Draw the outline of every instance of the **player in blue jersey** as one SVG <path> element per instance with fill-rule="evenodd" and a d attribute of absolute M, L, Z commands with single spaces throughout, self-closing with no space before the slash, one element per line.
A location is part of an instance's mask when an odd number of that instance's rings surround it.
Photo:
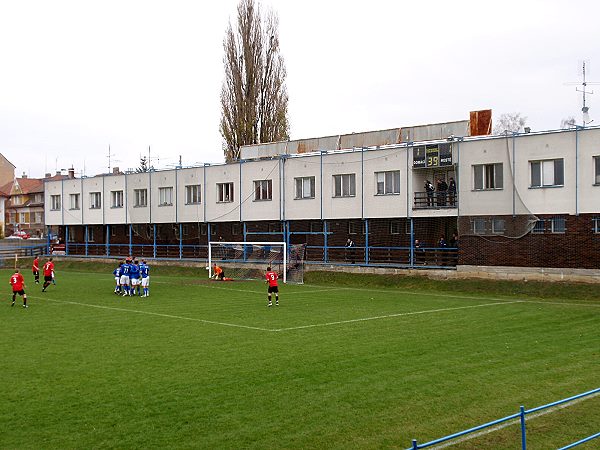
<path fill-rule="evenodd" d="M 121 266 L 121 272 L 120 283 L 122 290 L 122 295 L 125 296 L 131 295 L 130 284 L 130 260 L 126 259 L 124 263 Z"/>
<path fill-rule="evenodd" d="M 130 265 L 130 277 L 131 291 L 131 295 L 136 295 L 136 289 L 139 296 L 140 282 L 140 268 L 138 263 L 135 259 Z"/>
<path fill-rule="evenodd" d="M 116 294 L 120 294 L 121 290 L 120 285 L 121 265 L 119 263 L 119 265 L 113 272 L 113 274 L 115 278 L 115 284 L 116 282 L 114 293 Z"/>
<path fill-rule="evenodd" d="M 149 283 L 150 279 L 149 272 L 149 266 L 147 265 L 145 260 L 142 260 L 140 267 L 141 281 L 141 285 L 143 289 L 143 293 L 142 297 L 148 297 L 149 295 Z"/>

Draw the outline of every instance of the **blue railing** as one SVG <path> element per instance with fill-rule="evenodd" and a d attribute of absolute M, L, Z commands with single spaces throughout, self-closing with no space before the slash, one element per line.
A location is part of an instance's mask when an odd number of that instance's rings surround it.
<path fill-rule="evenodd" d="M 600 387 L 596 389 L 551 403 L 527 410 L 522 405 L 519 412 L 466 430 L 456 433 L 431 441 L 419 445 L 416 439 L 412 441 L 412 446 L 407 450 L 416 450 L 423 449 L 449 441 L 496 425 L 516 419 L 520 419 L 521 435 L 521 446 L 522 450 L 526 450 L 526 416 L 533 413 L 573 401 L 581 398 L 600 393 Z M 597 433 L 561 448 L 558 450 L 563 450 L 570 449 L 599 437 L 600 433 Z"/>

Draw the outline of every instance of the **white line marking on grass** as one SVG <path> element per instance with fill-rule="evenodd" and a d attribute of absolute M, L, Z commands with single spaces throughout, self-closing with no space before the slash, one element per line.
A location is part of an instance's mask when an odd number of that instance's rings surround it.
<path fill-rule="evenodd" d="M 512 301 L 510 302 L 500 302 L 475 305 L 427 310 L 392 314 L 363 318 L 331 322 L 284 328 L 272 330 L 277 332 L 303 329 L 336 325 L 342 324 L 359 322 L 383 319 L 398 317 L 431 313 L 452 311 L 490 306 L 511 304 L 516 303 L 522 303 L 522 301 Z"/>
<path fill-rule="evenodd" d="M 520 419 L 517 418 L 468 435 L 437 445 L 430 447 L 433 449 L 440 449 L 445 448 L 477 438 L 505 428 L 509 426 L 515 425 L 520 423 Z M 572 406 L 589 399 L 600 396 L 600 393 L 596 393 L 591 395 L 574 400 L 572 402 L 561 404 L 526 416 L 529 421 L 530 420 Z"/>
<path fill-rule="evenodd" d="M 30 296 L 31 298 L 51 301 L 52 302 L 67 304 L 90 307 L 100 309 L 119 311 L 150 315 L 168 318 L 185 320 L 230 327 L 248 329 L 262 331 L 273 331 L 275 330 L 264 328 L 244 325 L 213 321 L 202 319 L 167 314 L 136 310 L 134 309 L 122 308 L 99 305 L 89 304 L 70 301 L 52 299 L 48 297 L 36 297 Z"/>

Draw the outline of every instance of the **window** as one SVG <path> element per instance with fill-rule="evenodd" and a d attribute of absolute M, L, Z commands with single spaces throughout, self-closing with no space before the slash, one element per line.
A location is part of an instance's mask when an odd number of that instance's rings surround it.
<path fill-rule="evenodd" d="M 9 223 L 14 224 L 18 223 L 16 222 L 17 218 L 17 214 L 15 213 L 9 213 Z"/>
<path fill-rule="evenodd" d="M 321 222 L 310 222 L 310 232 L 315 233 L 322 233 L 323 231 L 323 223 Z"/>
<path fill-rule="evenodd" d="M 484 190 L 503 189 L 503 167 L 502 163 L 497 163 L 493 164 L 473 165 L 474 181 L 474 190 Z"/>
<path fill-rule="evenodd" d="M 533 234 L 540 234 L 544 233 L 545 229 L 545 220 L 537 220 L 532 231 Z"/>
<path fill-rule="evenodd" d="M 240 235 L 241 233 L 241 223 L 239 223 L 235 222 L 237 223 L 232 223 L 232 227 L 231 232 L 232 230 L 232 235 Z"/>
<path fill-rule="evenodd" d="M 564 164 L 563 159 L 552 159 L 554 160 L 530 161 L 531 177 L 531 182 L 530 187 L 537 187 L 560 186 L 564 186 Z"/>
<path fill-rule="evenodd" d="M 593 227 L 592 229 L 594 234 L 600 234 L 600 217 L 594 217 L 592 220 Z"/>
<path fill-rule="evenodd" d="M 551 227 L 551 231 L 552 233 L 563 234 L 566 232 L 566 221 L 564 217 L 556 217 L 551 219 L 550 223 Z"/>
<path fill-rule="evenodd" d="M 486 227 L 487 223 L 486 219 L 485 219 L 478 218 L 474 219 L 472 223 L 473 225 L 473 230 L 474 234 L 486 234 Z"/>
<path fill-rule="evenodd" d="M 376 195 L 381 195 L 400 194 L 400 171 L 398 170 L 396 171 L 375 172 L 376 190 Z"/>
<path fill-rule="evenodd" d="M 272 180 L 254 180 L 254 185 L 255 201 L 272 200 Z"/>
<path fill-rule="evenodd" d="M 234 196 L 233 183 L 217 183 L 217 202 L 221 203 L 228 202 L 234 202 Z"/>
<path fill-rule="evenodd" d="M 75 242 L 75 227 L 67 227 L 68 241 L 69 242 Z"/>
<path fill-rule="evenodd" d="M 43 212 L 35 212 L 34 215 L 34 223 L 39 224 L 44 223 Z"/>
<path fill-rule="evenodd" d="M 203 223 L 201 224 L 200 225 L 200 234 L 203 235 L 207 235 L 207 224 Z"/>
<path fill-rule="evenodd" d="M 365 232 L 365 222 L 361 221 L 362 222 L 349 222 L 348 225 L 348 234 L 354 234 L 352 235 L 360 234 L 364 234 Z"/>
<path fill-rule="evenodd" d="M 122 208 L 123 206 L 123 191 L 121 190 L 119 191 L 111 191 L 111 207 L 114 208 Z"/>
<path fill-rule="evenodd" d="M 13 206 L 14 205 L 19 205 L 23 204 L 23 197 L 19 195 L 16 195 L 11 198 Z"/>
<path fill-rule="evenodd" d="M 134 207 L 147 207 L 147 200 L 148 198 L 147 189 L 134 189 Z"/>
<path fill-rule="evenodd" d="M 394 235 L 397 234 L 401 234 L 402 230 L 401 222 L 399 221 L 393 221 L 389 223 L 390 227 L 390 234 Z"/>
<path fill-rule="evenodd" d="M 79 206 L 79 194 L 70 194 L 70 209 L 72 210 L 76 210 L 80 209 Z"/>
<path fill-rule="evenodd" d="M 199 185 L 187 185 L 186 188 L 186 204 L 200 204 L 201 202 L 201 186 Z"/>
<path fill-rule="evenodd" d="M 51 210 L 60 210 L 61 208 L 61 196 L 59 195 L 51 195 Z"/>
<path fill-rule="evenodd" d="M 268 226 L 268 232 L 271 233 L 281 233 L 282 231 L 282 227 L 280 222 L 275 222 L 277 223 L 269 223 Z"/>
<path fill-rule="evenodd" d="M 159 206 L 171 206 L 173 203 L 173 187 L 163 187 L 159 188 Z"/>
<path fill-rule="evenodd" d="M 339 175 L 334 175 L 334 197 L 353 197 L 356 195 L 355 174 L 343 174 Z"/>
<path fill-rule="evenodd" d="M 19 223 L 24 224 L 28 222 L 26 217 L 26 213 L 22 212 L 20 213 L 19 214 Z"/>
<path fill-rule="evenodd" d="M 596 185 L 600 185 L 600 156 L 596 156 L 592 159 L 594 159 L 594 184 Z"/>
<path fill-rule="evenodd" d="M 94 228 L 92 227 L 88 227 L 87 230 L 87 241 L 89 242 L 93 242 L 95 241 L 94 232 Z"/>
<path fill-rule="evenodd" d="M 492 233 L 497 234 L 504 234 L 505 232 L 505 220 L 503 219 L 492 219 Z"/>
<path fill-rule="evenodd" d="M 101 207 L 101 193 L 99 192 L 91 192 L 90 195 L 90 209 L 100 209 Z"/>
<path fill-rule="evenodd" d="M 295 178 L 295 199 L 302 199 L 315 198 L 315 177 L 313 176 L 311 177 L 303 177 Z"/>
<path fill-rule="evenodd" d="M 43 203 L 43 195 L 41 194 L 34 194 L 33 197 L 33 203 Z"/>

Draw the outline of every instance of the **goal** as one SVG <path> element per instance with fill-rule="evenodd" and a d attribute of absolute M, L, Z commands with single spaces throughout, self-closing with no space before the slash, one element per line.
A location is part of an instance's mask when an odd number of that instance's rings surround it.
<path fill-rule="evenodd" d="M 305 249 L 305 244 L 289 245 L 284 242 L 228 242 L 216 241 L 209 242 L 208 253 L 208 277 L 214 277 L 213 267 L 214 263 L 223 269 L 225 278 L 236 280 L 263 279 L 267 266 L 279 273 L 283 283 L 292 283 L 303 284 Z"/>

